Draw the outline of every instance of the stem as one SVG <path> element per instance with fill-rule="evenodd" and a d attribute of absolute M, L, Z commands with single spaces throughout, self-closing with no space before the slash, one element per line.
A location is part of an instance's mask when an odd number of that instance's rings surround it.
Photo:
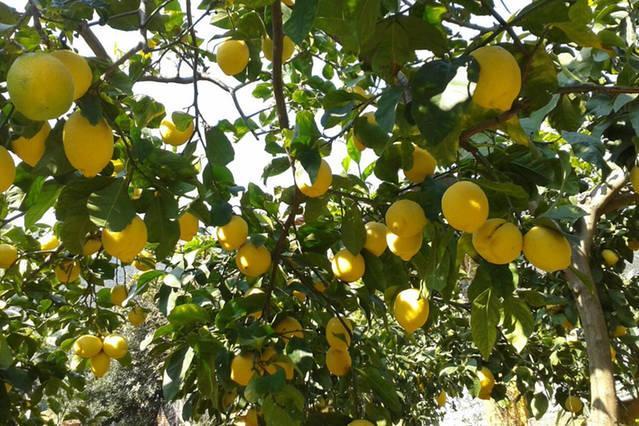
<path fill-rule="evenodd" d="M 273 46 L 272 79 L 274 94 L 280 127 L 282 129 L 289 129 L 289 121 L 284 94 L 284 90 L 282 68 L 283 46 L 282 13 L 280 1 L 276 1 L 271 5 L 272 20 Z"/>

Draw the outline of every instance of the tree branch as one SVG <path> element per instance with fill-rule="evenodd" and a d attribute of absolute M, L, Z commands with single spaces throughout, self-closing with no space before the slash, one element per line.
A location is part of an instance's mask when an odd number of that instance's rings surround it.
<path fill-rule="evenodd" d="M 498 21 L 502 29 L 508 33 L 519 50 L 525 51 L 525 48 L 518 36 L 515 32 L 510 24 L 504 20 L 504 18 L 485 0 L 480 0 L 483 7 L 488 10 L 493 17 Z"/>
<path fill-rule="evenodd" d="M 585 93 L 594 92 L 612 94 L 639 93 L 639 87 L 619 86 L 604 86 L 593 84 L 582 84 L 578 85 L 575 85 L 559 87 L 556 92 L 560 94 L 573 93 Z"/>
<path fill-rule="evenodd" d="M 111 58 L 98 38 L 86 22 L 82 22 L 79 26 L 78 31 L 80 35 L 85 41 L 89 47 L 93 52 L 97 58 L 104 60 L 108 62 L 112 62 Z"/>
<path fill-rule="evenodd" d="M 278 116 L 279 123 L 281 129 L 289 129 L 289 121 L 284 94 L 283 76 L 282 69 L 283 47 L 282 13 L 280 1 L 276 1 L 271 5 L 272 23 L 273 50 L 272 73 L 272 81 Z"/>

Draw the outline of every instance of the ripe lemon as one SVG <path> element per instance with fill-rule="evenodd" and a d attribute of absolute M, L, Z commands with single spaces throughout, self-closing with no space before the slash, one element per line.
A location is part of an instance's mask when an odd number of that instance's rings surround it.
<path fill-rule="evenodd" d="M 475 249 L 484 259 L 493 264 L 507 264 L 513 261 L 520 255 L 523 244 L 523 237 L 517 226 L 502 219 L 488 219 L 477 231 L 473 233 L 472 242 Z"/>
<path fill-rule="evenodd" d="M 354 420 L 347 425 L 349 426 L 375 426 L 373 423 L 367 420 L 361 419 L 356 419 L 358 420 Z"/>
<path fill-rule="evenodd" d="M 310 177 L 302 167 L 298 167 L 296 171 L 296 182 L 297 186 L 302 193 L 308 197 L 313 198 L 321 197 L 323 195 L 328 191 L 333 179 L 331 169 L 329 165 L 325 160 L 321 160 L 315 181 L 311 182 Z"/>
<path fill-rule="evenodd" d="M 103 340 L 103 350 L 105 354 L 112 358 L 116 359 L 120 359 L 124 357 L 128 352 L 128 345 L 126 341 L 122 336 L 116 335 L 108 335 Z"/>
<path fill-rule="evenodd" d="M 54 250 L 58 248 L 60 244 L 59 240 L 55 234 L 50 234 L 50 235 L 43 237 L 40 241 L 39 239 L 40 249 L 42 251 L 50 251 Z"/>
<path fill-rule="evenodd" d="M 321 281 L 317 281 L 315 282 L 314 282 L 313 286 L 316 291 L 320 293 L 324 293 L 327 289 L 326 285 Z"/>
<path fill-rule="evenodd" d="M 379 256 L 385 251 L 387 247 L 386 236 L 387 230 L 386 226 L 382 223 L 376 222 L 368 222 L 365 226 L 366 234 L 366 238 L 364 246 L 365 249 L 375 256 Z"/>
<path fill-rule="evenodd" d="M 96 378 L 100 378 L 104 376 L 108 371 L 110 366 L 111 358 L 103 352 L 101 352 L 96 355 L 90 358 L 91 370 Z"/>
<path fill-rule="evenodd" d="M 56 277 L 61 283 L 68 284 L 75 281 L 79 278 L 81 270 L 79 262 L 68 260 L 61 263 L 61 264 L 56 267 L 55 272 Z"/>
<path fill-rule="evenodd" d="M 129 321 L 133 326 L 137 327 L 143 324 L 146 318 L 146 313 L 141 307 L 137 306 L 132 309 L 128 313 L 127 317 Z"/>
<path fill-rule="evenodd" d="M 459 231 L 472 233 L 478 230 L 487 220 L 489 211 L 489 203 L 484 191 L 477 184 L 467 181 L 460 181 L 449 187 L 444 194 L 442 200 L 442 210 L 443 214 L 450 226 Z"/>
<path fill-rule="evenodd" d="M 257 246 L 250 242 L 248 242 L 241 247 L 238 251 L 235 259 L 237 268 L 245 275 L 249 277 L 258 277 L 265 273 L 269 270 L 271 263 L 271 254 L 265 246 Z"/>
<path fill-rule="evenodd" d="M 405 170 L 404 174 L 409 181 L 418 184 L 423 182 L 428 177 L 434 174 L 437 164 L 434 158 L 427 150 L 415 145 L 412 156 L 412 166 L 409 170 Z"/>
<path fill-rule="evenodd" d="M 286 63 L 292 56 L 295 50 L 295 44 L 286 34 L 283 38 L 282 55 L 282 63 Z M 272 62 L 273 58 L 273 40 L 269 37 L 262 37 L 262 51 L 264 56 L 267 60 Z"/>
<path fill-rule="evenodd" d="M 348 331 L 344 326 L 338 317 L 333 317 L 328 322 L 326 326 L 325 335 L 329 346 L 342 350 L 348 350 L 351 342 L 351 336 L 353 328 L 350 320 L 346 318 L 342 318 L 348 329 Z"/>
<path fill-rule="evenodd" d="M 274 330 L 285 342 L 293 338 L 297 338 L 304 339 L 304 334 L 302 326 L 299 321 L 292 317 L 285 317 L 284 319 L 280 320 L 274 328 Z"/>
<path fill-rule="evenodd" d="M 235 425 L 240 426 L 259 426 L 258 414 L 256 409 L 254 408 L 250 408 L 244 416 L 240 416 L 240 421 Z"/>
<path fill-rule="evenodd" d="M 198 231 L 199 226 L 199 222 L 198 218 L 189 212 L 185 212 L 180 216 L 178 220 L 180 232 L 180 239 L 184 241 L 191 241 Z"/>
<path fill-rule="evenodd" d="M 473 96 L 473 103 L 487 109 L 496 109 L 500 111 L 509 111 L 513 102 L 518 96 L 521 89 L 521 71 L 517 62 L 513 56 L 506 50 L 498 46 L 484 46 L 470 53 L 478 63 L 480 68 L 478 81 Z"/>
<path fill-rule="evenodd" d="M 355 147 L 360 151 L 364 151 L 367 147 L 366 140 L 365 142 L 364 137 L 353 130 L 353 142 Z M 370 125 L 376 125 L 376 120 L 374 112 L 366 112 L 361 117 L 365 118 Z M 357 89 L 353 89 L 353 92 L 358 93 Z M 358 87 L 360 86 L 355 86 Z"/>
<path fill-rule="evenodd" d="M 263 290 L 259 289 L 261 288 L 254 287 L 247 291 L 245 295 L 245 296 L 249 296 L 257 294 L 264 294 Z M 262 314 L 262 310 L 258 310 L 258 311 L 252 312 L 247 316 L 257 319 L 261 318 Z"/>
<path fill-rule="evenodd" d="M 625 326 L 621 325 L 617 325 L 614 329 L 612 334 L 614 338 L 615 337 L 622 337 L 627 335 L 627 329 Z"/>
<path fill-rule="evenodd" d="M 13 183 L 15 179 L 16 173 L 15 164 L 11 156 L 4 146 L 0 146 L 0 193 L 2 193 L 8 189 Z"/>
<path fill-rule="evenodd" d="M 99 337 L 92 335 L 83 335 L 75 340 L 73 347 L 74 353 L 80 357 L 85 358 L 90 358 L 95 356 L 102 351 L 103 346 L 102 341 Z"/>
<path fill-rule="evenodd" d="M 128 291 L 125 285 L 117 285 L 112 288 L 110 293 L 111 303 L 116 306 L 121 306 L 126 299 L 128 295 Z"/>
<path fill-rule="evenodd" d="M 486 367 L 482 367 L 481 369 L 477 371 L 477 376 L 480 382 L 480 388 L 478 396 L 481 399 L 488 400 L 491 396 L 492 390 L 495 384 L 495 380 L 494 376 L 490 370 Z"/>
<path fill-rule="evenodd" d="M 218 227 L 216 233 L 218 241 L 224 250 L 229 251 L 234 250 L 242 246 L 246 242 L 248 235 L 248 226 L 245 220 L 239 216 L 232 216 L 231 220 L 224 226 Z"/>
<path fill-rule="evenodd" d="M 560 233 L 551 229 L 539 226 L 534 226 L 531 230 L 526 233 L 524 237 L 523 250 L 524 256 L 531 264 L 540 269 L 547 272 L 553 272 L 565 269 L 569 267 L 571 262 L 571 246 L 565 237 Z"/>
<path fill-rule="evenodd" d="M 443 390 L 442 389 L 438 395 L 437 394 L 436 401 L 438 407 L 443 407 L 446 403 L 447 399 L 447 395 L 445 391 Z"/>
<path fill-rule="evenodd" d="M 305 302 L 307 297 L 305 293 L 301 291 L 297 290 L 293 290 L 292 293 L 293 297 L 295 297 L 300 303 L 304 303 Z M 290 281 L 288 285 L 292 285 L 296 283 L 295 281 Z"/>
<path fill-rule="evenodd" d="M 50 133 L 51 129 L 49 123 L 45 121 L 38 132 L 33 136 L 29 138 L 22 136 L 12 141 L 12 150 L 22 161 L 32 167 L 35 167 L 42 157 L 45 151 L 45 143 Z"/>
<path fill-rule="evenodd" d="M 217 47 L 216 56 L 216 61 L 223 72 L 227 75 L 236 75 L 242 72 L 248 64 L 250 55 L 248 46 L 246 44 L 243 40 L 228 40 L 223 42 Z"/>
<path fill-rule="evenodd" d="M 74 92 L 73 99 L 76 100 L 83 96 L 87 91 L 91 85 L 93 78 L 92 71 L 86 59 L 72 51 L 68 50 L 59 50 L 57 51 L 51 52 L 51 55 L 61 61 L 72 77 L 74 88 Z"/>
<path fill-rule="evenodd" d="M 353 255 L 348 249 L 343 249 L 336 253 L 331 262 L 332 271 L 336 278 L 349 283 L 359 280 L 364 275 L 365 269 L 365 262 L 363 256 L 360 254 Z"/>
<path fill-rule="evenodd" d="M 113 154 L 114 144 L 113 134 L 111 129 L 103 118 L 94 127 L 78 110 L 71 115 L 65 124 L 63 130 L 63 141 L 65 154 L 71 165 L 78 170 L 86 177 L 94 177 L 108 165 L 111 160 Z"/>
<path fill-rule="evenodd" d="M 83 254 L 85 257 L 89 257 L 96 253 L 101 249 L 102 245 L 101 241 L 99 237 L 92 237 L 88 239 L 87 239 L 84 245 L 83 246 Z"/>
<path fill-rule="evenodd" d="M 634 166 L 631 171 L 630 176 L 631 184 L 633 188 L 633 190 L 637 193 L 639 193 L 639 167 L 635 166 Z"/>
<path fill-rule="evenodd" d="M 416 235 L 407 237 L 401 237 L 388 231 L 386 236 L 386 240 L 390 251 L 405 261 L 410 261 L 421 249 L 423 241 L 423 232 Z"/>
<path fill-rule="evenodd" d="M 409 334 L 422 327 L 427 321 L 429 313 L 429 304 L 427 299 L 421 296 L 419 290 L 411 288 L 403 290 L 398 294 L 394 302 L 393 309 L 393 315 L 403 329 Z"/>
<path fill-rule="evenodd" d="M 336 376 L 344 376 L 349 372 L 352 365 L 352 360 L 350 355 L 348 351 L 344 351 L 330 346 L 326 354 L 326 365 L 330 373 Z"/>
<path fill-rule="evenodd" d="M 255 360 L 254 354 L 249 353 L 244 354 L 236 355 L 233 359 L 231 363 L 231 372 L 230 376 L 231 380 L 242 386 L 247 386 L 254 374 Z"/>
<path fill-rule="evenodd" d="M 119 259 L 124 263 L 129 263 L 133 261 L 136 256 L 140 253 L 146 244 L 148 238 L 146 225 L 142 219 L 137 216 L 135 216 L 130 224 L 121 231 L 111 231 L 106 228 L 102 230 L 102 244 L 106 252 L 110 255 Z"/>
<path fill-rule="evenodd" d="M 401 237 L 410 237 L 422 233 L 427 221 L 424 211 L 420 205 L 412 200 L 403 199 L 394 202 L 387 211 L 385 217 L 385 221 L 389 231 Z"/>
<path fill-rule="evenodd" d="M 17 260 L 18 254 L 16 247 L 12 245 L 6 244 L 0 244 L 0 269 L 7 269 Z"/>
<path fill-rule="evenodd" d="M 160 133 L 162 138 L 165 143 L 174 146 L 179 146 L 184 144 L 190 139 L 194 132 L 194 125 L 193 121 L 190 122 L 188 127 L 185 130 L 181 131 L 177 128 L 174 122 L 168 116 L 162 120 L 160 127 Z"/>
<path fill-rule="evenodd" d="M 68 111 L 73 101 L 74 89 L 73 78 L 63 63 L 55 57 L 49 54 L 39 52 L 37 53 L 27 53 L 22 55 L 13 62 L 7 74 L 7 88 L 12 102 L 17 110 L 26 117 L 34 121 L 43 121 L 56 118 Z"/>
<path fill-rule="evenodd" d="M 617 255 L 615 251 L 608 249 L 604 249 L 602 252 L 602 256 L 606 265 L 610 267 L 612 267 L 617 264 L 619 260 L 619 256 Z"/>
<path fill-rule="evenodd" d="M 275 374 L 280 368 L 284 370 L 286 380 L 292 380 L 294 377 L 294 366 L 291 360 L 286 357 L 279 356 L 273 346 L 269 346 L 264 349 L 260 358 L 264 367 L 262 373 L 266 373 L 270 375 Z"/>
<path fill-rule="evenodd" d="M 141 272 L 145 272 L 155 268 L 156 264 L 156 260 L 152 254 L 146 250 L 142 250 L 140 254 L 139 254 L 131 265 Z"/>
<path fill-rule="evenodd" d="M 125 166 L 125 162 L 121 159 L 115 159 L 110 161 L 113 166 L 113 176 L 117 175 L 124 170 Z"/>
<path fill-rule="evenodd" d="M 564 407 L 567 411 L 572 413 L 574 414 L 578 414 L 582 411 L 583 407 L 583 403 L 582 402 L 578 397 L 572 395 L 567 397 L 564 403 Z"/>

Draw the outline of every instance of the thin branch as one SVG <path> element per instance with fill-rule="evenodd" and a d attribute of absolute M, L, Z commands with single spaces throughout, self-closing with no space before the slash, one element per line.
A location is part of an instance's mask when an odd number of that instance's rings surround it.
<path fill-rule="evenodd" d="M 193 84 L 194 78 L 193 76 L 186 77 L 178 76 L 169 77 L 148 75 L 144 75 L 137 80 L 139 82 L 145 81 L 150 82 L 166 83 L 189 84 Z M 205 81 L 213 83 L 221 89 L 225 91 L 230 93 L 233 89 L 224 83 L 214 78 L 202 73 L 198 73 L 196 78 L 200 81 Z"/>
<path fill-rule="evenodd" d="M 289 121 L 284 94 L 283 76 L 282 69 L 283 47 L 282 13 L 280 1 L 275 1 L 271 7 L 272 20 L 273 50 L 272 72 L 273 88 L 279 120 L 280 129 L 289 129 Z"/>
<path fill-rule="evenodd" d="M 79 26 L 78 31 L 80 35 L 85 41 L 97 58 L 104 60 L 108 62 L 112 62 L 111 58 L 98 38 L 86 22 L 82 22 Z"/>
<path fill-rule="evenodd" d="M 525 51 L 525 47 L 509 23 L 505 21 L 503 17 L 485 0 L 480 0 L 483 7 L 487 9 L 490 13 L 499 23 L 504 30 L 508 33 L 519 50 Z"/>
<path fill-rule="evenodd" d="M 140 42 L 135 46 L 128 51 L 123 55 L 115 62 L 107 68 L 103 74 L 103 78 L 108 79 L 111 74 L 112 74 L 119 69 L 119 67 L 140 51 L 146 46 L 144 42 Z"/>
<path fill-rule="evenodd" d="M 635 94 L 635 93 L 639 94 L 639 87 L 619 86 L 602 86 L 594 84 L 582 84 L 580 85 L 564 86 L 557 89 L 556 93 L 562 94 L 571 93 L 587 93 L 592 92 L 612 94 L 624 94 L 628 93 Z"/>

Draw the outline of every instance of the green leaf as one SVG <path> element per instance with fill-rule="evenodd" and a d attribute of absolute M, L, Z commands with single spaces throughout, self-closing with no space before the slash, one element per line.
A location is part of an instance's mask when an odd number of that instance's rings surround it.
<path fill-rule="evenodd" d="M 65 216 L 64 220 L 61 222 L 59 231 L 60 235 L 60 239 L 65 249 L 75 254 L 81 254 L 83 251 L 83 247 L 88 233 L 95 228 L 87 214 L 82 214 L 78 215 L 71 215 Z"/>
<path fill-rule="evenodd" d="M 273 374 L 267 374 L 263 376 L 254 376 L 246 387 L 244 395 L 247 401 L 255 403 L 263 397 L 280 391 L 286 385 L 286 379 L 284 370 L 280 368 Z"/>
<path fill-rule="evenodd" d="M 264 400 L 262 406 L 263 415 L 267 426 L 292 426 L 301 425 L 304 418 L 304 397 L 302 393 L 293 386 L 286 384 L 278 392 L 267 395 Z"/>
<path fill-rule="evenodd" d="M 599 169 L 608 169 L 604 159 L 605 147 L 603 143 L 600 139 L 588 134 L 573 132 L 562 132 L 562 136 L 572 147 L 574 154 L 585 162 L 592 164 Z"/>
<path fill-rule="evenodd" d="M 533 398 L 530 404 L 531 411 L 535 419 L 539 420 L 543 417 L 547 410 L 549 406 L 549 402 L 545 395 L 541 392 L 534 394 Z"/>
<path fill-rule="evenodd" d="M 0 369 L 6 369 L 10 367 L 13 363 L 13 353 L 5 337 L 0 335 Z"/>
<path fill-rule="evenodd" d="M 275 157 L 264 169 L 262 175 L 263 181 L 265 185 L 268 178 L 274 176 L 280 175 L 281 174 L 290 168 L 290 160 L 286 157 Z"/>
<path fill-rule="evenodd" d="M 384 265 L 383 260 L 365 250 L 361 252 L 365 260 L 365 272 L 363 278 L 362 277 L 364 283 L 369 289 L 374 290 L 384 291 L 388 286 L 387 276 L 384 270 Z"/>
<path fill-rule="evenodd" d="M 395 87 L 391 86 L 384 90 L 378 102 L 378 108 L 375 114 L 376 121 L 379 127 L 386 133 L 390 133 L 395 125 L 397 106 L 403 93 L 403 89 L 400 87 Z"/>
<path fill-rule="evenodd" d="M 346 2 L 342 0 L 319 0 L 316 22 L 317 27 L 333 37 L 343 46 L 345 50 L 356 53 L 360 51 L 361 46 L 368 40 L 375 31 L 375 26 L 380 14 L 380 0 L 354 0 Z"/>
<path fill-rule="evenodd" d="M 168 320 L 175 326 L 179 326 L 190 325 L 195 323 L 206 322 L 209 320 L 209 314 L 205 309 L 194 303 L 189 303 L 175 306 L 168 316 Z"/>
<path fill-rule="evenodd" d="M 103 189 L 97 191 L 90 195 L 87 201 L 87 207 L 92 222 L 100 227 L 107 227 L 113 231 L 120 231 L 130 224 L 135 214 L 135 208 L 128 195 L 128 182 L 123 178 L 112 179 L 112 183 L 107 186 Z"/>
<path fill-rule="evenodd" d="M 171 114 L 171 119 L 179 131 L 186 131 L 189 126 L 194 122 L 194 117 L 187 113 L 176 111 Z"/>
<path fill-rule="evenodd" d="M 501 297 L 505 298 L 511 296 L 515 289 L 515 281 L 513 273 L 507 265 L 495 265 L 485 261 L 482 261 L 477 269 L 475 276 L 468 289 L 468 297 L 471 301 L 475 299 L 488 288 L 492 289 L 496 297 Z"/>
<path fill-rule="evenodd" d="M 314 114 L 308 111 L 301 111 L 296 116 L 296 122 L 293 137 L 291 143 L 294 157 L 298 157 L 296 154 L 297 150 L 307 150 L 313 147 L 314 144 L 321 135 L 320 131 L 317 127 Z"/>
<path fill-rule="evenodd" d="M 384 377 L 376 367 L 365 367 L 357 370 L 358 371 L 377 397 L 382 401 L 385 407 L 395 415 L 400 415 L 402 411 L 402 404 L 394 383 Z"/>
<path fill-rule="evenodd" d="M 163 259 L 172 253 L 179 239 L 180 232 L 177 220 L 178 212 L 178 204 L 176 199 L 170 194 L 165 191 L 158 191 L 159 193 L 152 198 L 144 219 L 147 229 L 149 242 L 158 243 L 156 250 L 156 254 L 158 261 Z"/>
<path fill-rule="evenodd" d="M 556 22 L 551 25 L 562 30 L 570 40 L 583 47 L 603 48 L 601 41 L 589 26 L 582 23 L 572 22 Z"/>
<path fill-rule="evenodd" d="M 235 159 L 233 147 L 223 131 L 222 131 L 217 127 L 213 127 L 206 131 L 205 135 L 206 143 L 206 155 L 209 163 L 225 166 Z"/>
<path fill-rule="evenodd" d="M 298 0 L 295 4 L 291 16 L 284 25 L 284 33 L 290 37 L 297 45 L 301 44 L 306 36 L 311 30 L 317 13 L 318 5 L 318 0 Z"/>
<path fill-rule="evenodd" d="M 498 299 L 494 294 L 491 288 L 488 288 L 473 300 L 471 310 L 471 330 L 473 341 L 479 350 L 483 358 L 487 359 L 490 355 L 496 342 L 497 334 L 497 325 L 499 318 L 499 314 L 500 304 Z"/>
<path fill-rule="evenodd" d="M 559 220 L 557 221 L 565 220 L 572 224 L 582 217 L 586 216 L 587 214 L 584 210 L 579 207 L 575 205 L 558 205 L 560 206 L 555 206 L 540 215 L 539 217 L 545 217 L 554 220 Z"/>
<path fill-rule="evenodd" d="M 215 368 L 215 361 L 214 357 L 204 357 L 200 356 L 197 369 L 197 376 L 198 390 L 203 397 L 211 401 L 217 401 L 218 395 L 218 386 Z"/>
<path fill-rule="evenodd" d="M 265 301 L 265 295 L 262 293 L 252 294 L 252 295 L 239 298 L 235 298 L 225 304 L 218 313 L 215 319 L 216 327 L 221 330 L 225 329 L 251 313 L 257 312 L 263 309 Z"/>
<path fill-rule="evenodd" d="M 523 83 L 521 96 L 526 99 L 526 107 L 529 111 L 533 111 L 543 107 L 550 101 L 558 85 L 557 72 L 552 56 L 546 53 L 545 49 L 532 47 L 531 45 L 530 49 L 535 49 L 526 68 L 526 78 Z"/>
<path fill-rule="evenodd" d="M 346 210 L 343 217 L 341 231 L 343 244 L 350 252 L 356 254 L 360 252 L 364 245 L 366 237 L 366 232 L 360 211 L 356 203 L 352 203 Z"/>
<path fill-rule="evenodd" d="M 164 399 L 168 401 L 174 400 L 176 398 L 192 362 L 194 355 L 194 351 L 190 346 L 185 348 L 182 348 L 173 353 L 166 361 L 164 370 L 162 387 Z"/>
<path fill-rule="evenodd" d="M 165 114 L 165 106 L 148 96 L 144 95 L 128 102 L 133 114 L 137 127 L 142 128 L 148 127 L 157 128 Z"/>
<path fill-rule="evenodd" d="M 46 181 L 39 192 L 36 200 L 26 208 L 26 212 L 24 220 L 24 224 L 26 228 L 30 228 L 43 217 L 46 212 L 55 205 L 58 197 L 62 190 L 62 186 L 53 181 Z"/>
<path fill-rule="evenodd" d="M 526 345 L 529 337 L 532 333 L 534 329 L 534 318 L 529 308 L 524 301 L 511 296 L 504 300 L 504 316 L 502 322 L 502 326 L 505 332 L 505 336 L 518 353 L 521 352 Z"/>

